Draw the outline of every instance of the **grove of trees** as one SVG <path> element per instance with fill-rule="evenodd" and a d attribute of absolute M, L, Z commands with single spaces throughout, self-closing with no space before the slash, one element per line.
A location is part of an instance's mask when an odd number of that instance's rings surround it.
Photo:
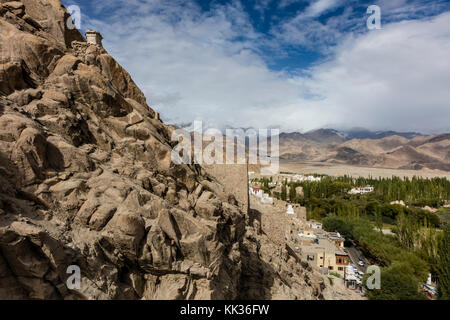
<path fill-rule="evenodd" d="M 425 295 L 418 290 L 431 272 L 434 278 L 438 278 L 439 298 L 450 299 L 450 225 L 443 223 L 436 213 L 423 209 L 426 205 L 437 209 L 450 200 L 450 181 L 444 178 L 423 179 L 418 177 L 408 178 L 362 178 L 322 176 L 321 182 L 283 182 L 280 194 L 273 194 L 284 200 L 299 203 L 307 208 L 307 217 L 322 221 L 325 230 L 339 232 L 348 240 L 357 244 L 371 260 L 382 267 L 382 289 L 368 291 L 369 299 L 425 299 Z M 374 192 L 362 195 L 352 195 L 347 192 L 354 187 L 363 187 L 369 185 L 374 187 Z M 396 236 L 384 235 L 381 231 L 387 223 Z M 303 196 L 296 195 L 296 189 L 300 185 L 303 189 Z M 391 201 L 402 200 L 406 205 L 391 204 Z"/>

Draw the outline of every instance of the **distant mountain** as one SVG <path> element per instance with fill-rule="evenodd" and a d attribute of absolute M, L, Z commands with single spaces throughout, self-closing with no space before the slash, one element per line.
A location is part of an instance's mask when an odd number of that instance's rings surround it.
<path fill-rule="evenodd" d="M 280 134 L 280 156 L 282 160 L 305 162 L 322 162 L 385 168 L 396 168 L 416 170 L 426 168 L 450 171 L 450 134 L 446 134 L 427 136 L 415 132 L 403 133 L 392 131 L 373 132 L 361 129 L 344 132 L 331 129 L 321 129 L 303 133 L 294 132 Z"/>
<path fill-rule="evenodd" d="M 320 162 L 383 168 L 420 170 L 426 168 L 450 171 L 450 133 L 430 136 L 415 132 L 377 131 L 372 131 L 360 128 L 355 128 L 347 131 L 343 131 L 332 129 L 318 129 L 303 133 L 297 132 L 282 132 L 279 136 L 280 148 L 279 148 L 281 160 L 300 162 Z M 247 138 L 244 146 L 249 147 Z M 241 128 L 245 131 L 252 128 Z M 193 128 L 185 127 L 188 131 Z"/>
<path fill-rule="evenodd" d="M 343 135 L 339 132 L 337 130 L 331 129 L 317 129 L 319 130 L 315 130 L 307 132 L 304 135 L 306 138 L 317 142 L 324 143 L 335 143 L 333 142 L 339 143 L 344 141 L 345 139 Z"/>
<path fill-rule="evenodd" d="M 404 137 L 408 139 L 412 139 L 418 136 L 424 136 L 423 134 L 415 132 L 407 132 L 385 131 L 372 131 L 358 128 L 354 128 L 344 132 L 344 134 L 347 140 L 356 139 L 382 139 L 391 136 L 399 136 Z"/>
<path fill-rule="evenodd" d="M 317 130 L 309 131 L 305 133 L 294 132 L 290 133 L 280 133 L 280 139 L 284 139 L 299 140 L 308 141 L 306 140 L 314 141 L 321 144 L 332 143 L 340 143 L 345 141 L 345 137 L 338 131 L 333 129 L 319 129 Z"/>
<path fill-rule="evenodd" d="M 366 129 L 360 128 L 354 128 L 349 130 L 321 129 L 314 130 L 303 133 L 296 132 L 286 133 L 281 133 L 279 138 L 286 138 L 297 139 L 304 138 L 320 142 L 333 141 L 338 142 L 343 140 L 362 139 L 381 139 L 392 136 L 398 136 L 403 137 L 408 139 L 412 139 L 416 137 L 427 136 L 421 133 L 413 132 L 407 132 L 385 131 L 371 131 Z"/>

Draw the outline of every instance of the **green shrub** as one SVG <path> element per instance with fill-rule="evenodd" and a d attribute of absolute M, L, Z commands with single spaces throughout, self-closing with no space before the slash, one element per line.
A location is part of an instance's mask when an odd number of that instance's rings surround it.
<path fill-rule="evenodd" d="M 419 282 L 416 278 L 412 276 L 413 272 L 412 267 L 405 263 L 398 263 L 386 268 L 384 268 L 381 273 L 381 285 L 380 289 L 367 290 L 367 295 L 369 299 L 374 300 L 422 300 L 426 299 L 425 295 L 419 291 Z"/>

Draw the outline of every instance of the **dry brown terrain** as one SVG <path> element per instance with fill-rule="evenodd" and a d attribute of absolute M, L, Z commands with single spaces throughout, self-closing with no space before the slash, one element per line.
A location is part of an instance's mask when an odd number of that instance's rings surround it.
<path fill-rule="evenodd" d="M 397 135 L 393 135 L 378 139 L 346 139 L 332 130 L 321 129 L 308 134 L 292 133 L 280 135 L 280 156 L 282 160 L 295 163 L 304 163 L 315 162 L 327 164 L 345 165 L 392 169 L 418 170 L 427 169 L 450 172 L 450 134 L 445 134 L 430 136 L 418 136 L 410 139 Z"/>
<path fill-rule="evenodd" d="M 313 173 L 330 175 L 331 176 L 340 176 L 347 175 L 355 177 L 382 177 L 386 178 L 394 176 L 403 177 L 407 177 L 420 176 L 425 178 L 440 177 L 445 177 L 450 180 L 450 172 L 446 171 L 434 170 L 429 169 L 415 170 L 381 168 L 379 168 L 346 165 L 344 164 L 335 164 L 312 162 L 304 163 L 293 161 L 282 160 L 280 163 L 280 172 L 288 172 L 306 174 L 313 174 Z"/>

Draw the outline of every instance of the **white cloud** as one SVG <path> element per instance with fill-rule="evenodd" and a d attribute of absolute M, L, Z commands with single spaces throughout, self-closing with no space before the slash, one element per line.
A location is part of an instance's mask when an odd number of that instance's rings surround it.
<path fill-rule="evenodd" d="M 209 120 L 221 125 L 239 123 L 243 125 L 251 119 L 250 115 L 262 110 L 286 103 L 286 99 L 293 101 L 299 98 L 297 87 L 289 82 L 281 75 L 270 71 L 256 51 L 255 43 L 259 37 L 253 30 L 243 9 L 237 2 L 230 5 L 216 7 L 212 13 L 200 15 L 197 8 L 167 8 L 162 7 L 140 8 L 140 12 L 147 12 L 140 17 L 135 17 L 131 20 L 119 19 L 105 22 L 91 21 L 94 27 L 102 31 L 105 46 L 132 75 L 135 80 L 145 93 L 151 106 L 160 111 L 163 117 L 173 122 L 184 122 L 199 119 Z M 248 113 L 248 117 L 243 117 L 241 112 Z"/>
<path fill-rule="evenodd" d="M 450 14 L 446 13 L 432 19 L 407 21 L 382 25 L 384 29 L 360 35 L 327 34 L 339 43 L 329 60 L 309 70 L 309 77 L 294 76 L 270 70 L 259 53 L 259 44 L 267 40 L 253 29 L 248 17 L 238 1 L 223 6 L 217 5 L 206 14 L 193 4 L 156 1 L 130 1 L 116 9 L 115 15 L 102 21 L 89 21 L 90 26 L 100 29 L 105 38 L 104 43 L 109 52 L 128 70 L 147 96 L 150 105 L 161 113 L 163 118 L 175 124 L 201 119 L 213 125 L 222 126 L 226 125 L 263 128 L 279 125 L 284 129 L 300 129 L 305 130 L 331 125 L 338 127 L 364 126 L 371 129 L 417 130 L 423 131 L 449 130 L 450 108 L 450 63 L 448 56 L 450 45 Z M 331 6 L 330 2 L 324 2 L 309 12 L 319 14 Z M 336 17 L 325 28 L 340 23 Z M 103 10 L 99 2 L 98 12 Z M 313 23 L 306 26 L 312 28 Z"/>
<path fill-rule="evenodd" d="M 314 1 L 310 3 L 310 4 L 301 15 L 301 18 L 305 17 L 306 18 L 317 17 L 331 9 L 335 8 L 342 3 L 341 2 L 340 0 L 314 0 Z"/>
<path fill-rule="evenodd" d="M 351 5 L 346 9 L 342 15 L 329 18 L 325 23 L 319 21 L 315 19 L 325 13 L 340 6 L 343 2 L 340 0 L 314 0 L 309 2 L 308 6 L 290 19 L 283 21 L 272 29 L 272 33 L 278 41 L 285 44 L 301 46 L 310 49 L 322 51 L 327 51 L 329 46 L 338 42 L 344 35 L 342 30 L 355 22 L 350 17 L 352 10 Z M 285 6 L 290 4 L 290 2 L 279 4 Z"/>
<path fill-rule="evenodd" d="M 311 70 L 312 79 L 305 84 L 316 94 L 324 98 L 316 102 L 316 106 L 328 114 L 333 114 L 333 119 L 330 123 L 350 126 L 357 125 L 375 129 L 419 130 L 420 131 L 449 130 L 450 108 L 450 60 L 448 54 L 450 47 L 450 13 L 445 13 L 433 19 L 420 21 L 415 20 L 386 25 L 383 30 L 370 32 L 355 39 L 350 38 L 339 46 L 334 59 Z"/>

